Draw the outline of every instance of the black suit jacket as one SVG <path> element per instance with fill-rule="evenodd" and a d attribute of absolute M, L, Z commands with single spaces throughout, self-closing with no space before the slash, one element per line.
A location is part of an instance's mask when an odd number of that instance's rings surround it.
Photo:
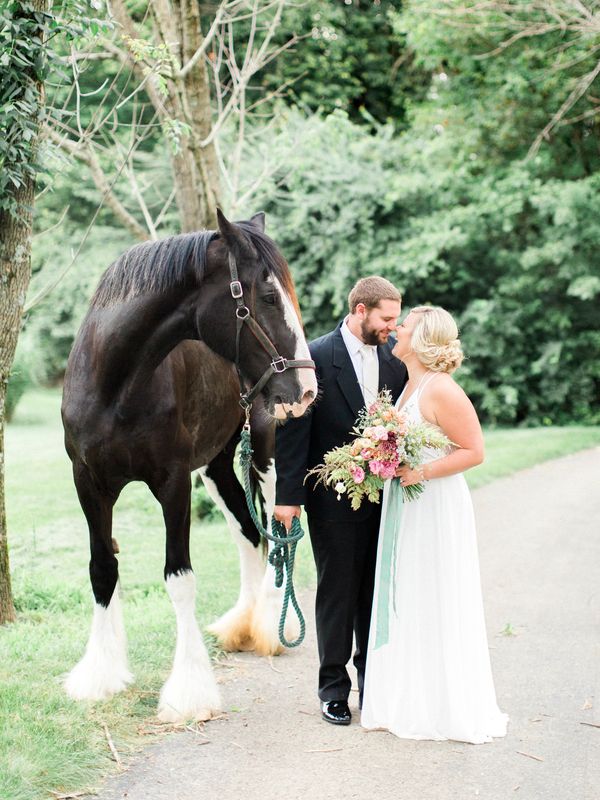
<path fill-rule="evenodd" d="M 334 488 L 316 487 L 313 475 L 304 482 L 308 470 L 323 462 L 324 453 L 351 440 L 351 430 L 364 403 L 363 397 L 350 356 L 343 341 L 340 324 L 336 329 L 309 344 L 311 356 L 315 362 L 319 394 L 310 411 L 301 418 L 290 420 L 276 430 L 276 470 L 277 474 L 276 503 L 282 505 L 304 505 L 308 514 L 316 519 L 342 522 L 366 519 L 373 513 L 379 513 L 380 506 L 365 501 L 359 510 L 353 511 L 345 495 L 338 501 Z M 379 363 L 379 390 L 389 389 L 395 402 L 407 380 L 407 370 L 403 363 L 391 354 L 392 345 L 388 343 L 377 348 Z"/>

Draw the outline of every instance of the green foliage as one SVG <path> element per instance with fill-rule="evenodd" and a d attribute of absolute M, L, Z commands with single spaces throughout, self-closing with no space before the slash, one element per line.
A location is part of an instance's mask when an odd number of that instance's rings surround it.
<path fill-rule="evenodd" d="M 43 39 L 49 32 L 54 21 L 51 15 L 36 10 L 32 2 L 10 2 L 3 4 L 0 10 L 0 64 L 2 71 L 0 87 L 0 209 L 16 215 L 17 209 L 13 193 L 29 177 L 37 172 L 34 156 L 38 130 L 44 114 L 38 85 L 45 79 L 47 68 L 47 57 Z"/>
<path fill-rule="evenodd" d="M 222 515 L 212 499 L 209 496 L 207 491 L 200 478 L 196 477 L 192 490 L 191 501 L 191 507 L 194 518 L 207 521 L 222 521 Z"/>
<path fill-rule="evenodd" d="M 345 115 L 338 113 L 323 119 L 290 115 L 286 130 L 275 146 L 285 149 L 285 167 L 263 191 L 262 204 L 268 213 L 270 229 L 291 264 L 307 330 L 311 338 L 322 333 L 346 312 L 346 295 L 358 276 L 381 273 L 400 286 L 407 306 L 429 302 L 447 307 L 460 321 L 468 361 L 458 375 L 485 421 L 499 423 L 598 422 L 597 399 L 600 393 L 600 344 L 595 310 L 600 289 L 599 175 L 577 180 L 538 178 L 535 164 L 512 164 L 500 169 L 484 165 L 472 142 L 423 126 L 397 138 L 389 126 L 372 133 L 353 125 Z"/>
<path fill-rule="evenodd" d="M 0 6 L 0 208 L 12 214 L 18 213 L 12 193 L 29 177 L 35 176 L 44 166 L 36 159 L 38 131 L 45 118 L 44 102 L 38 86 L 49 80 L 62 81 L 65 77 L 58 53 L 53 46 L 57 37 L 63 40 L 72 40 L 85 34 L 89 23 L 100 25 L 99 21 L 89 19 L 89 4 L 72 0 L 62 4 L 61 13 L 39 10 L 41 5 L 30 0 L 5 0 Z"/>
<path fill-rule="evenodd" d="M 294 31 L 303 39 L 263 68 L 248 96 L 249 101 L 290 81 L 286 102 L 298 104 L 302 111 L 278 101 L 279 125 L 265 145 L 248 130 L 250 147 L 263 148 L 267 163 L 278 165 L 245 210 L 266 209 L 268 228 L 291 264 L 309 337 L 325 332 L 346 313 L 346 295 L 358 276 L 382 273 L 404 292 L 405 306 L 426 302 L 442 304 L 458 317 L 467 359 L 458 376 L 485 421 L 496 424 L 539 424 L 598 421 L 600 342 L 595 312 L 600 294 L 599 131 L 593 103 L 598 91 L 596 80 L 569 111 L 569 124 L 554 126 L 535 157 L 524 160 L 534 140 L 596 61 L 598 38 L 592 29 L 553 29 L 500 48 L 510 32 L 510 17 L 492 13 L 491 5 L 454 1 L 316 3 L 286 7 L 278 43 L 283 44 Z M 35 353 L 34 375 L 47 381 L 60 378 L 71 341 L 101 270 L 132 241 L 118 229 L 111 211 L 103 210 L 78 265 L 46 302 L 30 314 L 25 333 L 27 348 Z M 80 169 L 63 171 L 38 206 L 37 230 L 51 226 L 68 205 L 65 227 L 35 242 L 33 295 L 68 259 L 67 242 L 76 244 L 97 206 L 98 194 Z M 177 119 L 161 133 L 140 106 L 139 120 L 148 124 L 148 136 L 136 152 L 136 172 L 154 215 L 172 188 L 163 133 L 175 149 L 187 131 Z M 96 111 L 95 89 L 105 81 L 119 94 L 127 92 L 127 79 L 112 60 L 92 60 L 81 67 L 82 123 L 87 126 Z M 172 66 L 168 53 L 153 52 L 140 40 L 131 46 L 164 77 Z M 542 23 L 549 15 L 543 4 L 525 4 L 519 11 L 519 25 Z M 262 157 L 244 162 L 246 184 L 261 183 Z M 116 183 L 115 194 L 136 215 L 127 186 Z M 107 174 L 115 152 L 109 148 L 99 156 Z M 163 221 L 163 229 L 176 230 L 176 211 Z M 129 127 L 116 129 L 126 148 Z M 136 4 L 142 32 L 145 3 Z M 235 24 L 235 36 L 244 37 L 243 23 Z M 56 95 L 64 100 L 66 85 Z"/>
<path fill-rule="evenodd" d="M 411 0 L 400 13 L 391 14 L 397 34 L 411 49 L 417 65 L 444 80 L 433 81 L 427 100 L 413 111 L 415 116 L 441 126 L 456 137 L 467 135 L 492 166 L 525 157 L 536 138 L 577 88 L 580 81 L 595 68 L 600 40 L 598 26 L 594 25 L 595 1 L 575 5 L 565 2 L 509 4 L 501 11 L 497 3 L 479 3 L 456 0 Z M 537 158 L 537 171 L 551 177 L 578 178 L 589 174 L 600 167 L 600 155 L 597 144 L 600 127 L 600 115 L 596 99 L 600 76 L 595 79 L 547 135 Z"/>
<path fill-rule="evenodd" d="M 6 422 L 10 422 L 16 409 L 17 405 L 27 389 L 32 384 L 29 366 L 23 358 L 18 358 L 13 361 L 5 401 L 5 418 Z"/>
<path fill-rule="evenodd" d="M 395 35 L 390 19 L 392 14 L 403 7 L 401 0 L 336 0 L 327 3 L 311 0 L 298 5 L 291 4 L 285 11 L 278 38 L 280 44 L 285 44 L 292 31 L 303 39 L 290 51 L 286 51 L 260 75 L 264 89 L 277 92 L 282 86 L 289 102 L 308 111 L 328 114 L 336 110 L 345 111 L 355 123 L 372 125 L 373 120 L 384 122 L 391 119 L 397 127 L 405 126 L 407 106 L 410 101 L 422 97 L 428 86 L 428 72 L 415 66 L 403 37 Z"/>
<path fill-rule="evenodd" d="M 26 352 L 32 375 L 37 382 L 53 383 L 62 378 L 70 350 L 100 276 L 113 260 L 131 244 L 130 236 L 124 231 L 99 224 L 92 229 L 76 264 L 57 285 L 26 317 L 17 352 Z M 40 246 L 35 248 L 34 272 L 28 296 L 33 297 L 55 279 L 60 270 L 70 262 L 71 257 L 67 243 L 72 240 L 74 249 L 78 246 L 82 232 L 69 223 L 58 229 L 45 234 L 40 241 Z"/>

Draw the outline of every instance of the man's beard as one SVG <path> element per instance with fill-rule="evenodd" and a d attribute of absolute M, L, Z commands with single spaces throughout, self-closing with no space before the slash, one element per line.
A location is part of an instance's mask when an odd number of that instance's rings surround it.
<path fill-rule="evenodd" d="M 361 322 L 361 332 L 364 343 L 370 345 L 377 346 L 386 342 L 387 336 L 380 339 L 380 336 L 385 332 L 383 331 L 378 332 L 370 327 L 368 318 Z"/>

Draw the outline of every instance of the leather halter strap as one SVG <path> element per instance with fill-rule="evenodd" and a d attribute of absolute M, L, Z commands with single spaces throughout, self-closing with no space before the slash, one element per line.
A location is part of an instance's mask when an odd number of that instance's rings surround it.
<path fill-rule="evenodd" d="M 272 342 L 258 323 L 252 316 L 244 301 L 243 288 L 238 276 L 237 266 L 234 256 L 229 251 L 229 265 L 231 277 L 230 288 L 231 294 L 236 302 L 236 351 L 235 364 L 242 390 L 245 385 L 240 366 L 240 334 L 245 323 L 259 343 L 271 358 L 271 362 L 257 383 L 247 391 L 240 392 L 240 404 L 244 410 L 249 411 L 251 405 L 273 374 L 283 372 L 289 369 L 309 368 L 316 369 L 314 361 L 307 359 L 288 359 L 281 356 Z"/>

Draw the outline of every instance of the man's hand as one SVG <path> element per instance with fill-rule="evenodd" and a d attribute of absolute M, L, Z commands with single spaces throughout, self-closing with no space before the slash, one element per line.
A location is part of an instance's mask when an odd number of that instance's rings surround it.
<path fill-rule="evenodd" d="M 292 521 L 294 517 L 300 517 L 301 513 L 301 506 L 294 506 L 276 505 L 274 509 L 274 516 L 276 520 L 284 524 L 287 531 L 291 530 Z"/>

